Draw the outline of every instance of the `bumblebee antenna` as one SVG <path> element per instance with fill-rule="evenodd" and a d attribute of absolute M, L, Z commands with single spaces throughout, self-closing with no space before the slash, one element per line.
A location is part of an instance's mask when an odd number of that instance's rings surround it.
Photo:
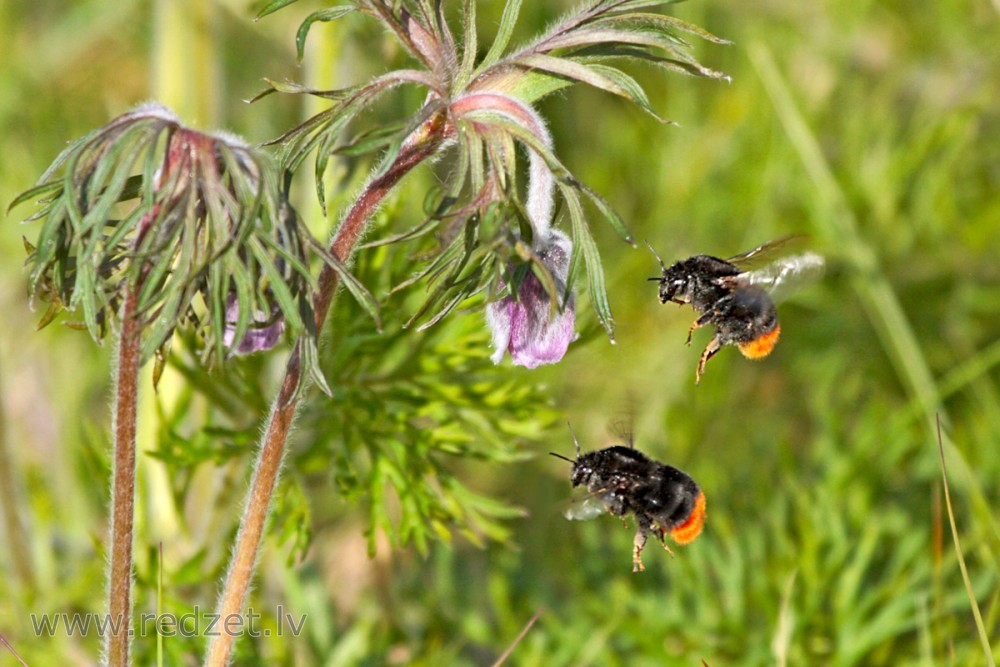
<path fill-rule="evenodd" d="M 581 448 L 574 431 L 569 421 L 567 421 L 567 425 L 571 433 L 575 446 L 577 458 L 579 458 L 581 454 Z"/>
<path fill-rule="evenodd" d="M 658 261 L 661 267 L 661 270 L 664 275 L 666 274 L 667 270 L 663 261 L 660 257 L 656 252 L 648 240 L 644 240 L 647 246 Z M 656 278 L 650 278 L 647 280 L 661 280 L 663 277 L 658 277 Z"/>
<path fill-rule="evenodd" d="M 549 454 L 557 458 L 567 461 L 571 463 L 575 463 L 575 461 L 555 452 L 549 452 Z"/>

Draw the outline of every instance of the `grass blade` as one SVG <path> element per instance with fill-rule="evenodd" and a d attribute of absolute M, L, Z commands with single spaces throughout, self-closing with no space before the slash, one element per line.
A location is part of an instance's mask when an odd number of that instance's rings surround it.
<path fill-rule="evenodd" d="M 967 569 L 962 549 L 951 502 L 944 451 L 944 446 L 941 431 L 940 415 L 936 415 L 936 424 L 938 444 L 946 508 L 952 533 L 955 550 L 963 580 L 969 599 L 971 608 L 975 621 L 979 638 L 983 648 L 987 663 L 991 667 L 996 667 L 989 639 Z"/>

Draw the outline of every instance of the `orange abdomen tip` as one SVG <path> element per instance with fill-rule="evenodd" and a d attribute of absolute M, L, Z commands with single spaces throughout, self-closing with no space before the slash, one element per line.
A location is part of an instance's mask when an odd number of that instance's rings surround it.
<path fill-rule="evenodd" d="M 687 544 L 694 540 L 702 531 L 706 516 L 706 500 L 703 492 L 699 491 L 692 512 L 684 522 L 670 530 L 670 535 L 677 543 L 682 545 Z"/>
<path fill-rule="evenodd" d="M 769 355 L 778 341 L 780 334 L 780 325 L 776 325 L 774 330 L 748 342 L 739 344 L 738 346 L 741 352 L 746 358 L 753 359 L 759 359 Z"/>

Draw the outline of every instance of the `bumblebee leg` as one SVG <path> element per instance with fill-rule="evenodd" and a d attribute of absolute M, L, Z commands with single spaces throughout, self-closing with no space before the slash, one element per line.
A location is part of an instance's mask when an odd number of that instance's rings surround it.
<path fill-rule="evenodd" d="M 634 539 L 633 558 L 633 572 L 641 572 L 645 570 L 644 566 L 641 559 L 641 553 L 644 549 L 648 534 L 648 529 L 640 525 L 640 527 L 637 531 Z"/>
<path fill-rule="evenodd" d="M 671 557 L 676 556 L 669 546 L 666 540 L 666 532 L 661 526 L 657 526 L 655 530 L 655 534 L 661 543 L 664 549 L 668 552 Z"/>
<path fill-rule="evenodd" d="M 706 326 L 712 319 L 714 313 L 710 312 L 699 317 L 691 326 L 687 336 L 686 345 L 690 345 L 691 343 L 693 331 L 697 329 Z"/>
<path fill-rule="evenodd" d="M 716 334 L 702 353 L 699 362 L 696 373 L 696 385 L 700 385 L 700 379 L 703 374 L 706 363 L 711 358 L 720 350 L 722 346 L 718 334 Z"/>
<path fill-rule="evenodd" d="M 699 328 L 698 319 L 690 327 L 688 332 L 686 341 L 686 345 L 690 346 L 692 339 L 692 334 L 695 329 Z"/>
<path fill-rule="evenodd" d="M 637 529 L 634 540 L 633 555 L 633 572 L 641 572 L 645 570 L 644 566 L 641 559 L 641 554 L 647 541 L 648 536 L 651 531 L 658 536 L 656 527 L 647 515 L 636 513 Z"/>
<path fill-rule="evenodd" d="M 675 557 L 675 554 L 670 547 L 666 541 L 667 540 L 662 540 L 662 543 L 661 541 L 663 547 L 671 557 Z"/>

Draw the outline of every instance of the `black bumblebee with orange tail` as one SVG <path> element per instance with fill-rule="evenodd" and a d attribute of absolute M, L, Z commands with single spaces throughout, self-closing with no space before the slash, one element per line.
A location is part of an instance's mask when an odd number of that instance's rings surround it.
<path fill-rule="evenodd" d="M 635 515 L 637 526 L 633 549 L 633 572 L 645 571 L 641 556 L 650 532 L 658 539 L 669 553 L 673 554 L 665 540 L 667 533 L 679 544 L 684 545 L 692 541 L 701 533 L 706 515 L 705 496 L 696 482 L 688 475 L 674 467 L 657 462 L 635 449 L 630 433 L 626 440 L 629 446 L 618 445 L 582 454 L 575 434 L 576 458 L 570 459 L 554 452 L 551 455 L 572 462 L 571 481 L 572 487 L 585 486 L 589 494 L 582 504 L 570 508 L 566 513 L 566 518 L 578 520 L 590 519 L 606 512 L 624 518 L 631 514 Z"/>
<path fill-rule="evenodd" d="M 716 334 L 701 354 L 696 373 L 696 384 L 700 384 L 706 363 L 725 345 L 736 345 L 744 356 L 750 359 L 760 359 L 769 355 L 778 341 L 781 330 L 773 298 L 818 278 L 823 273 L 824 261 L 820 255 L 811 252 L 774 258 L 805 237 L 793 236 L 777 240 L 727 259 L 704 255 L 697 255 L 667 267 L 651 245 L 647 244 L 661 265 L 661 276 L 648 279 L 659 282 L 659 303 L 690 304 L 700 316 L 689 329 L 687 340 L 689 346 L 695 329 L 711 324 L 716 330 Z"/>

